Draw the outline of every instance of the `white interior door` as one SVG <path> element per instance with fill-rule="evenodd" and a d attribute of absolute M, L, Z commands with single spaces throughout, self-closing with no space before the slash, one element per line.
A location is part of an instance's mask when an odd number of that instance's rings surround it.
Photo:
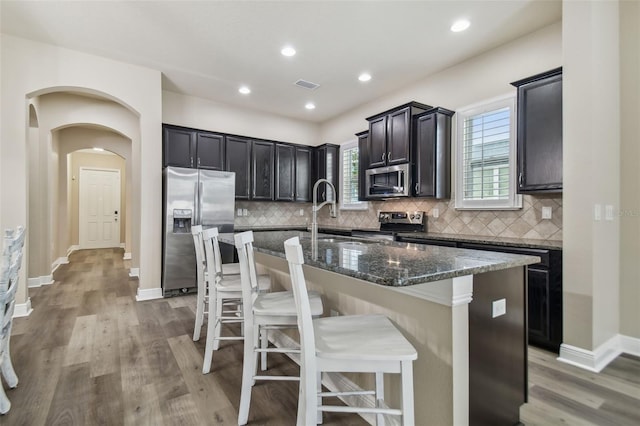
<path fill-rule="evenodd" d="M 80 248 L 107 248 L 120 246 L 120 170 L 80 168 L 79 213 L 79 242 Z"/>

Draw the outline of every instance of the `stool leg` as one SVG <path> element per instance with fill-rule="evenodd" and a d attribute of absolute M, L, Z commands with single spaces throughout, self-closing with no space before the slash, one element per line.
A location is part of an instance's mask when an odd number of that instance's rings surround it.
<path fill-rule="evenodd" d="M 317 396 L 317 408 L 318 406 L 317 415 L 317 424 L 322 424 L 323 422 L 323 413 L 321 409 L 318 408 L 322 405 L 322 398 L 321 396 Z M 319 395 L 322 390 L 322 372 L 318 370 L 316 377 L 316 384 L 317 394 Z"/>
<path fill-rule="evenodd" d="M 254 348 L 255 341 L 254 336 L 255 331 L 253 324 L 244 323 L 245 334 L 244 337 L 244 355 L 240 404 L 238 418 L 238 425 L 245 425 L 248 420 L 252 387 L 254 382 L 253 377 L 256 368 L 255 364 L 256 360 Z"/>
<path fill-rule="evenodd" d="M 384 401 L 384 373 L 380 372 L 375 372 L 375 405 L 377 408 L 381 407 L 380 401 Z M 384 426 L 384 416 L 381 414 L 376 414 L 376 426 Z"/>
<path fill-rule="evenodd" d="M 401 361 L 401 367 L 402 407 L 402 425 L 405 426 L 414 425 L 414 405 L 413 382 L 413 378 L 412 361 Z"/>
<path fill-rule="evenodd" d="M 5 351 L 2 359 L 0 359 L 1 369 L 2 374 L 5 379 L 5 381 L 10 388 L 16 388 L 19 381 L 12 364 L 10 354 L 10 341 L 11 340 L 7 339 Z"/>
<path fill-rule="evenodd" d="M 265 350 L 268 346 L 268 330 L 263 329 L 262 331 L 261 329 L 261 337 L 260 335 L 261 343 L 261 348 Z M 263 371 L 267 369 L 267 353 L 265 352 L 261 352 L 261 370 Z"/>
<path fill-rule="evenodd" d="M 203 365 L 203 374 L 207 374 L 210 372 L 211 368 L 213 352 L 215 349 L 216 336 L 214 331 L 216 326 L 217 318 L 215 314 L 214 306 L 212 306 L 211 301 L 218 299 L 214 289 L 213 289 L 209 296 L 209 310 L 207 328 L 207 332 L 205 348 L 205 353 Z"/>
<path fill-rule="evenodd" d="M 205 297 L 204 292 L 198 290 L 197 296 L 196 307 L 195 324 L 194 328 L 193 341 L 197 341 L 199 340 L 204 318 L 204 304 L 205 306 L 204 297 Z"/>
<path fill-rule="evenodd" d="M 221 329 L 222 307 L 222 297 L 216 293 L 215 304 L 215 315 L 216 319 L 215 324 L 213 331 L 214 337 L 213 350 L 218 350 L 220 342 L 219 338 L 221 335 Z M 210 304 L 210 311 L 213 310 L 213 305 Z"/>

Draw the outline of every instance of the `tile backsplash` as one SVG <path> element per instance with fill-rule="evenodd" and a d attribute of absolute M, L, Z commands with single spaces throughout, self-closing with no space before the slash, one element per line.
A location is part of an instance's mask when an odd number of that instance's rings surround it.
<path fill-rule="evenodd" d="M 562 195 L 542 196 L 523 195 L 523 209 L 508 211 L 496 211 L 454 210 L 454 200 L 430 200 L 410 198 L 397 200 L 369 202 L 368 210 L 338 210 L 338 218 L 330 218 L 326 205 L 318 214 L 319 226 L 347 228 L 378 228 L 377 213 L 382 210 L 396 211 L 424 211 L 428 213 L 427 232 L 515 238 L 521 238 L 562 241 Z M 254 202 L 236 201 L 236 209 L 247 209 L 249 216 L 235 217 L 235 227 L 309 226 L 311 222 L 311 203 Z M 552 207 L 552 219 L 542 219 L 542 207 Z M 435 208 L 439 213 L 438 218 L 433 217 Z"/>

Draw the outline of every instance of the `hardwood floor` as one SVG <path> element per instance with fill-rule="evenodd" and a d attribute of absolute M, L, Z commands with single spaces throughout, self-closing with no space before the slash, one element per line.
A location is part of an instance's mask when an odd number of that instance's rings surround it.
<path fill-rule="evenodd" d="M 224 342 L 214 356 L 214 366 L 211 374 L 201 375 L 206 330 L 198 343 L 192 341 L 195 300 L 193 295 L 138 303 L 134 300 L 138 281 L 128 277 L 128 262 L 122 261 L 122 249 L 79 250 L 71 254 L 69 265 L 63 265 L 54 273 L 55 283 L 29 291 L 34 310 L 31 316 L 14 320 L 11 344 L 12 357 L 20 382 L 16 389 L 6 389 L 12 404 L 11 412 L 0 418 L 0 425 L 236 425 L 242 365 L 242 342 Z M 521 409 L 521 421 L 527 425 L 640 425 L 640 358 L 621 356 L 599 375 L 557 362 L 552 354 L 530 347 L 530 402 Z M 298 383 L 280 382 L 259 383 L 254 388 L 249 424 L 262 425 L 295 425 Z M 366 423 L 357 415 L 327 413 L 325 417 L 325 425 L 361 425 Z M 285 357 L 275 354 L 270 357 L 270 365 L 278 375 L 297 373 L 297 366 Z M 415 419 L 418 425 L 431 425 L 426 419 Z M 231 333 L 240 332 L 237 326 Z"/>

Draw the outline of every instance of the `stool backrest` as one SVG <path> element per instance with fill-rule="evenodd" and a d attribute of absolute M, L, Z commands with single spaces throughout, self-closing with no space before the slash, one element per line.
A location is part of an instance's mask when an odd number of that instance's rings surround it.
<path fill-rule="evenodd" d="M 258 294 L 258 277 L 255 264 L 253 245 L 254 238 L 252 230 L 236 234 L 234 238 L 240 266 L 240 270 L 244 311 L 244 327 L 252 326 L 253 322 L 253 315 L 252 306 Z"/>
<path fill-rule="evenodd" d="M 296 304 L 301 345 L 301 376 L 307 372 L 314 372 L 308 374 L 315 374 L 315 340 L 310 303 L 302 266 L 304 262 L 303 252 L 298 237 L 293 237 L 284 242 L 286 258 L 288 262 L 293 291 Z"/>
<path fill-rule="evenodd" d="M 213 227 L 205 230 L 201 233 L 204 245 L 205 257 L 205 262 L 207 266 L 207 270 L 210 280 L 214 274 L 217 280 L 222 279 L 222 267 L 221 256 L 218 239 L 219 233 L 217 228 Z"/>
<path fill-rule="evenodd" d="M 10 335 L 15 303 L 15 296 L 18 285 L 19 271 L 22 264 L 23 249 L 25 238 L 25 232 L 24 228 L 20 226 L 15 231 L 9 230 L 5 230 L 5 235 L 3 241 L 3 246 L 2 257 L 0 261 L 0 364 L 4 356 L 4 352 L 8 347 L 8 342 Z"/>
<path fill-rule="evenodd" d="M 203 230 L 201 225 L 193 225 L 191 229 L 194 244 L 195 254 L 197 275 L 198 287 L 198 291 L 201 291 L 201 287 L 204 288 L 204 282 L 205 262 L 203 245 L 202 232 Z"/>

